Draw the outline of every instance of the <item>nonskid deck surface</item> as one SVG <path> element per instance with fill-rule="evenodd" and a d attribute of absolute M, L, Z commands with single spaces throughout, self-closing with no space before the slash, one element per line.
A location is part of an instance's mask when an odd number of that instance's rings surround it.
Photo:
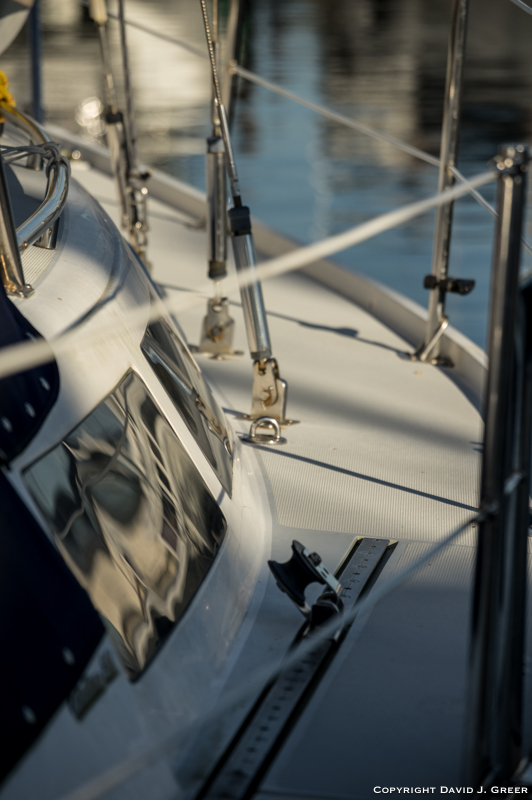
<path fill-rule="evenodd" d="M 482 426 L 478 413 L 443 371 L 398 357 L 409 345 L 357 305 L 303 275 L 293 274 L 263 285 L 273 350 L 283 376 L 289 383 L 288 416 L 300 422 L 284 430 L 288 443 L 280 448 L 258 447 L 272 489 L 278 525 L 335 533 L 436 542 L 473 514 L 477 507 Z M 205 233 L 188 225 L 182 215 L 151 199 L 149 256 L 153 264 L 153 276 L 166 293 L 170 304 L 176 304 L 193 290 L 206 285 Z M 250 424 L 237 418 L 238 412 L 249 413 L 251 400 L 251 370 L 239 297 L 235 292 L 230 296 L 231 312 L 236 321 L 235 347 L 245 351 L 245 356 L 217 362 L 202 354 L 195 356 L 213 385 L 224 396 L 226 412 L 238 431 L 247 431 Z M 117 217 L 112 181 L 92 170 L 73 174 L 94 194 L 113 218 Z M 176 313 L 189 343 L 198 343 L 206 302 L 202 302 L 192 310 Z M 474 534 L 468 531 L 459 543 L 473 545 Z"/>
<path fill-rule="evenodd" d="M 279 447 L 254 447 L 269 489 L 274 525 L 272 558 L 286 561 L 294 538 L 319 551 L 332 569 L 357 535 L 399 541 L 379 580 L 401 569 L 473 515 L 477 507 L 482 423 L 476 410 L 443 371 L 399 358 L 409 345 L 352 302 L 304 276 L 293 274 L 263 285 L 274 354 L 289 385 L 288 415 L 300 423 L 284 430 L 288 443 Z M 437 785 L 459 780 L 471 574 L 475 531 L 470 527 L 455 543 L 377 606 L 366 623 L 357 622 L 333 665 L 261 788 L 261 796 L 369 797 L 375 785 Z M 150 201 L 150 255 L 155 280 L 163 287 L 170 303 L 177 303 L 206 281 L 205 233 L 187 225 L 186 217 L 155 201 Z M 244 357 L 219 362 L 200 355 L 197 360 L 224 402 L 228 418 L 239 432 L 247 431 L 249 423 L 238 419 L 237 412 L 250 412 L 251 370 L 238 294 L 231 294 L 231 309 L 236 322 L 235 346 L 245 351 Z M 285 597 L 275 591 L 267 593 L 262 621 L 250 635 L 247 654 L 242 655 L 241 672 L 257 667 L 269 650 L 263 639 L 274 630 L 272 616 L 286 616 L 297 630 L 297 615 Z M 97 198 L 116 221 L 117 208 L 112 181 L 94 170 L 74 172 L 74 176 Z M 198 343 L 206 302 L 176 316 L 190 343 Z M 345 777 L 335 782 L 339 769 Z"/>

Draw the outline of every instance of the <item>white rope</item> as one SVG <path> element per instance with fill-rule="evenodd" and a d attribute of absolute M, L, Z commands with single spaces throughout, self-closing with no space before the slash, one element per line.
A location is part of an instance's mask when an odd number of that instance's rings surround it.
<path fill-rule="evenodd" d="M 229 71 L 239 75 L 250 81 L 337 122 L 367 135 L 377 140 L 381 140 L 390 144 L 410 155 L 436 167 L 440 167 L 440 161 L 429 154 L 398 139 L 389 136 L 351 118 L 336 112 L 326 107 L 307 100 L 294 93 L 255 74 L 235 64 L 230 64 Z M 473 188 L 467 178 L 455 167 L 449 167 L 449 171 L 463 184 L 468 187 L 469 192 L 479 204 L 493 217 L 497 220 L 498 216 L 496 211 L 480 193 Z M 522 237 L 522 244 L 528 252 L 532 255 L 532 246 Z M 532 9 L 528 10 L 532 13 Z"/>
<path fill-rule="evenodd" d="M 458 169 L 454 167 L 450 167 L 450 172 L 465 185 L 469 187 L 469 193 L 494 219 L 498 219 L 498 214 L 496 210 L 477 190 L 473 188 L 469 182 Z M 524 237 L 521 237 L 521 242 L 524 248 L 532 255 L 532 246 L 528 243 Z"/>
<path fill-rule="evenodd" d="M 248 698 L 252 692 L 257 694 L 283 671 L 292 667 L 312 652 L 320 642 L 330 639 L 335 635 L 340 625 L 350 625 L 356 618 L 369 613 L 376 605 L 425 564 L 433 559 L 448 546 L 471 525 L 486 520 L 486 514 L 480 512 L 450 533 L 450 534 L 403 570 L 387 580 L 374 586 L 371 592 L 358 601 L 354 607 L 340 622 L 338 618 L 334 618 L 319 628 L 312 636 L 302 640 L 297 649 L 291 651 L 280 664 L 269 665 L 258 670 L 244 688 L 238 689 L 225 696 L 216 706 L 203 714 L 192 723 L 185 725 L 184 729 L 168 737 L 158 744 L 133 757 L 126 759 L 77 789 L 63 796 L 58 800 L 96 800 L 145 769 L 168 755 L 175 755 L 175 750 L 185 737 L 190 741 L 194 732 L 207 725 L 213 725 L 220 716 L 224 715 Z M 175 790 L 179 794 L 179 786 Z"/>
<path fill-rule="evenodd" d="M 384 214 L 342 233 L 283 255 L 225 279 L 225 289 L 228 293 L 257 280 L 264 281 L 301 268 L 327 256 L 356 245 L 433 209 L 462 197 L 470 191 L 493 181 L 497 177 L 495 172 L 486 172 L 471 179 L 467 186 L 456 186 L 444 192 Z M 124 323 L 123 319 L 119 322 L 100 323 L 97 331 L 86 330 L 82 324 L 61 334 L 49 341 L 38 340 L 20 343 L 0 349 L 0 379 L 50 361 L 51 350 L 57 357 L 71 350 L 93 346 L 95 342 L 109 335 L 118 334 Z M 153 321 L 170 311 L 175 312 L 184 311 L 200 304 L 213 293 L 210 280 L 194 293 L 182 298 L 175 302 L 159 301 L 148 308 L 144 305 L 128 313 L 128 324 L 143 324 L 148 316 Z"/>
<path fill-rule="evenodd" d="M 256 270 L 258 280 L 266 280 L 299 268 L 340 251 L 356 245 L 377 235 L 404 223 L 439 206 L 447 204 L 469 193 L 471 188 L 475 189 L 496 180 L 496 173 L 488 171 L 470 180 L 467 185 L 456 186 L 444 192 L 384 214 L 344 232 L 278 257 L 260 265 Z"/>
<path fill-rule="evenodd" d="M 525 3 L 520 0 L 511 0 L 515 5 L 530 15 L 532 15 L 532 8 Z"/>

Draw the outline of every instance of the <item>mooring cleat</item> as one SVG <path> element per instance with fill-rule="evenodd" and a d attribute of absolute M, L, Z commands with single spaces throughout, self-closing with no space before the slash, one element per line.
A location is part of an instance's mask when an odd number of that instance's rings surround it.
<path fill-rule="evenodd" d="M 324 606 L 324 613 L 328 612 L 331 599 L 330 592 L 334 593 L 338 599 L 338 611 L 344 606 L 339 596 L 342 588 L 340 583 L 330 571 L 325 567 L 320 556 L 316 553 L 312 552 L 295 539 L 292 543 L 293 555 L 289 561 L 284 563 L 269 560 L 268 565 L 281 591 L 286 593 L 302 614 L 311 621 L 311 609 L 305 598 L 305 591 L 308 585 L 315 582 L 328 586 L 328 591 L 321 597 L 325 599 Z M 320 608 L 314 613 L 317 620 L 320 616 Z"/>

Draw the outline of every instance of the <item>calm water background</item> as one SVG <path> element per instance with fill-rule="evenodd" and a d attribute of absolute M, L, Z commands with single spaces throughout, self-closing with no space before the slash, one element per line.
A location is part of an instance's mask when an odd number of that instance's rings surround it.
<path fill-rule="evenodd" d="M 328 106 L 438 156 L 451 0 L 250 0 L 244 66 L 310 99 Z M 437 170 L 383 143 L 377 142 L 251 84 L 240 81 L 234 120 L 234 145 L 245 201 L 260 220 L 303 242 L 313 241 L 346 229 L 380 213 L 432 194 L 437 189 Z M 532 141 L 532 19 L 507 0 L 471 0 L 459 166 L 467 176 L 483 170 L 501 142 Z M 209 132 L 210 83 L 207 62 L 182 49 L 130 28 L 129 35 L 140 159 L 201 188 L 204 184 L 204 141 Z M 104 97 L 97 35 L 83 8 L 73 0 L 41 0 L 44 41 L 44 100 L 47 120 L 81 132 L 75 118 L 76 107 L 89 96 Z M 428 298 L 421 279 L 430 271 L 434 217 L 431 213 L 334 257 L 340 264 L 379 279 L 425 306 Z M 465 298 L 449 296 L 448 309 L 453 324 L 484 347 L 494 222 L 470 197 L 455 206 L 450 275 L 477 279 L 475 291 Z M 198 0 L 126 0 L 126 16 L 167 34 L 205 47 Z M 30 103 L 26 36 L 24 31 L 1 60 L 20 106 Z M 118 57 L 117 23 L 111 23 L 110 37 Z M 532 258 L 524 254 L 524 269 L 532 269 Z M 492 187 L 483 192 L 493 202 Z"/>

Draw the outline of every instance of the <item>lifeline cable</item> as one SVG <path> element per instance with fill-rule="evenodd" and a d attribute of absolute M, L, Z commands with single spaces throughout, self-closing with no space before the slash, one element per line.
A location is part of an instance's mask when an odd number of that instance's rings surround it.
<path fill-rule="evenodd" d="M 226 288 L 229 292 L 256 280 L 266 280 L 301 268 L 324 257 L 358 244 L 439 206 L 455 200 L 469 193 L 471 187 L 475 189 L 494 181 L 498 174 L 489 170 L 471 179 L 468 186 L 456 186 L 444 192 L 376 217 L 344 232 L 262 263 L 252 269 L 243 271 L 237 276 L 228 276 Z M 114 319 L 112 323 L 99 325 L 97 332 L 86 334 L 78 326 L 60 334 L 50 341 L 25 342 L 4 348 L 0 352 L 0 379 L 51 360 L 52 352 L 56 356 L 71 349 L 91 346 L 93 342 L 122 328 L 123 320 L 118 323 Z M 175 304 L 160 300 L 150 306 L 141 306 L 128 313 L 127 319 L 130 324 L 141 323 L 156 319 L 169 310 L 173 312 L 183 311 L 201 304 L 211 295 L 210 280 L 208 285 L 199 288 L 190 297 L 182 298 Z"/>
<path fill-rule="evenodd" d="M 189 737 L 207 724 L 214 724 L 221 714 L 226 714 L 234 706 L 248 698 L 251 691 L 260 692 L 263 687 L 275 679 L 282 671 L 295 665 L 312 651 L 319 642 L 335 635 L 340 624 L 338 619 L 334 617 L 316 631 L 314 635 L 303 640 L 299 647 L 278 664 L 261 668 L 244 688 L 235 691 L 221 701 L 215 708 L 204 713 L 200 719 L 186 725 L 184 729 L 168 737 L 158 744 L 133 757 L 126 759 L 77 789 L 62 796 L 57 800 L 96 800 L 143 770 L 175 751 L 185 736 Z M 373 587 L 340 622 L 342 627 L 351 623 L 358 617 L 370 613 L 374 606 L 383 599 L 421 567 L 433 559 L 470 526 L 484 521 L 488 516 L 488 512 L 481 511 L 454 530 L 450 534 L 403 570 L 384 582 Z M 179 785 L 175 789 L 179 796 Z"/>
<path fill-rule="evenodd" d="M 414 146 L 383 133 L 352 118 L 334 111 L 322 105 L 308 100 L 234 63 L 229 67 L 232 71 L 247 80 L 265 88 L 336 122 L 373 138 L 387 143 L 418 159 L 436 167 L 440 164 L 439 159 Z M 125 24 L 154 37 L 184 49 L 204 59 L 209 57 L 201 48 L 132 20 L 125 18 Z M 470 189 L 470 193 L 485 210 L 493 217 L 497 213 L 489 203 L 477 192 Z M 466 185 L 468 179 L 455 167 L 448 168 L 458 180 Z M 522 0 L 509 0 L 528 13 L 532 15 L 532 7 L 527 6 Z M 523 237 L 522 242 L 527 251 L 532 255 L 532 247 Z M 117 20 L 118 16 L 108 11 L 108 17 Z M 87 6 L 90 0 L 77 0 L 81 4 Z"/>

